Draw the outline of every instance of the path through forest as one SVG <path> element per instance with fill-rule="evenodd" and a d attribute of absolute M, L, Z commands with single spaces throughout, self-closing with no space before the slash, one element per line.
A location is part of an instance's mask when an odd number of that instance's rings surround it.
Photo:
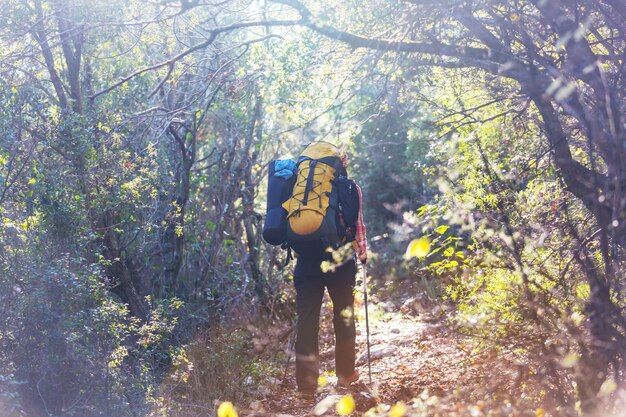
<path fill-rule="evenodd" d="M 335 403 L 344 395 L 351 394 L 357 403 L 354 415 L 362 415 L 373 407 L 377 407 L 381 415 L 396 403 L 401 402 L 409 408 L 419 408 L 442 412 L 446 415 L 482 415 L 494 407 L 490 400 L 497 400 L 505 415 L 536 415 L 533 407 L 516 407 L 515 400 L 503 398 L 517 378 L 515 368 L 498 359 L 498 366 L 488 354 L 472 355 L 473 345 L 469 339 L 451 330 L 439 308 L 426 305 L 420 298 L 408 300 L 402 307 L 388 303 L 370 303 L 370 317 L 372 368 L 372 385 L 368 381 L 364 320 L 360 320 L 357 326 L 357 363 L 361 376 L 360 381 L 348 390 L 336 387 L 336 378 L 333 373 L 334 358 L 331 308 L 325 304 L 322 315 L 320 341 L 322 382 L 327 384 L 320 388 L 313 404 L 303 404 L 298 398 L 295 386 L 295 374 L 292 360 L 283 380 L 271 381 L 270 386 L 260 388 L 258 397 L 240 414 L 254 416 L 280 415 L 287 416 L 336 415 Z M 363 316 L 362 306 L 359 317 Z"/>

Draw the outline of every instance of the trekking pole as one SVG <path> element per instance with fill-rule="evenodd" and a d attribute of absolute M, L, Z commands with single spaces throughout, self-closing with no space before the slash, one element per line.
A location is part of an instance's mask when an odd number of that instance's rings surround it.
<path fill-rule="evenodd" d="M 371 365 L 370 349 L 369 328 L 368 308 L 367 285 L 366 281 L 367 275 L 366 264 L 362 263 L 363 285 L 364 302 L 365 310 L 366 334 L 367 353 L 368 369 L 369 383 L 372 384 Z"/>
<path fill-rule="evenodd" d="M 288 345 L 287 356 L 287 360 L 284 371 L 282 381 L 285 382 L 287 377 L 287 374 L 291 359 L 291 354 L 294 349 L 295 341 L 295 332 L 294 334 L 289 336 Z"/>

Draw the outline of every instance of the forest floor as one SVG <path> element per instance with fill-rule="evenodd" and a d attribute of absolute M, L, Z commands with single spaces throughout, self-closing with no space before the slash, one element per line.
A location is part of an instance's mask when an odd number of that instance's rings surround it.
<path fill-rule="evenodd" d="M 357 329 L 357 366 L 362 378 L 348 390 L 336 387 L 331 309 L 326 302 L 322 313 L 320 335 L 321 369 L 322 378 L 315 401 L 307 403 L 299 399 L 295 385 L 295 371 L 292 359 L 282 378 L 277 378 L 261 389 L 248 410 L 240 410 L 243 416 L 284 416 L 337 415 L 336 402 L 349 393 L 355 400 L 355 410 L 351 415 L 360 416 L 371 410 L 367 415 L 403 415 L 403 412 L 390 412 L 390 408 L 399 402 L 408 414 L 458 416 L 505 415 L 510 416 L 532 416 L 543 415 L 543 411 L 526 399 L 512 398 L 510 394 L 520 379 L 516 367 L 487 353 L 474 353 L 475 342 L 448 327 L 440 307 L 426 305 L 423 299 L 410 299 L 400 307 L 389 303 L 377 303 L 375 299 L 369 304 L 372 383 L 368 377 L 365 329 L 362 304 Z"/>

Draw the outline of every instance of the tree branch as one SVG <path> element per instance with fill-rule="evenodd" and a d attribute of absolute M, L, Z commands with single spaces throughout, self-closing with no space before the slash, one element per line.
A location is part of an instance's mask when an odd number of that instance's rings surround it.
<path fill-rule="evenodd" d="M 291 26 L 296 25 L 300 22 L 292 20 L 275 20 L 273 21 L 258 21 L 238 23 L 214 29 L 210 33 L 207 39 L 164 61 L 151 66 L 140 69 L 122 78 L 117 82 L 108 87 L 89 96 L 89 100 L 93 100 L 99 96 L 107 93 L 134 78 L 144 73 L 158 69 L 167 66 L 171 66 L 193 52 L 206 48 L 213 43 L 219 34 L 232 31 L 243 28 L 262 26 Z"/>
<path fill-rule="evenodd" d="M 44 23 L 43 8 L 40 0 L 35 1 L 35 7 L 37 11 L 38 19 L 37 23 L 33 27 L 32 35 L 39 45 L 41 49 L 50 78 L 56 92 L 60 106 L 64 109 L 68 106 L 67 98 L 60 78 L 55 66 L 54 58 L 45 32 Z"/>
<path fill-rule="evenodd" d="M 508 62 L 510 57 L 498 53 L 485 48 L 480 48 L 464 46 L 456 46 L 424 42 L 398 41 L 373 38 L 369 38 L 343 31 L 337 29 L 326 25 L 316 23 L 310 11 L 302 3 L 297 0 L 272 0 L 272 1 L 292 7 L 299 12 L 302 18 L 298 23 L 314 30 L 330 38 L 344 42 L 355 48 L 364 48 L 400 52 L 411 52 L 470 59 L 491 61 L 503 64 Z"/>

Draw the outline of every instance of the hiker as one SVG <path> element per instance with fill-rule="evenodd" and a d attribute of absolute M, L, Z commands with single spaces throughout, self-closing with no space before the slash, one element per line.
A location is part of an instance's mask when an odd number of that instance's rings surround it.
<path fill-rule="evenodd" d="M 266 217 L 263 230 L 263 237 L 268 243 L 288 249 L 287 261 L 291 260 L 292 249 L 297 259 L 294 274 L 297 310 L 296 361 L 296 377 L 298 390 L 303 397 L 312 398 L 317 389 L 319 373 L 319 317 L 325 289 L 329 292 L 333 305 L 333 321 L 335 337 L 335 363 L 339 386 L 348 386 L 359 379 L 359 374 L 355 367 L 355 349 L 354 292 L 357 268 L 355 257 L 365 264 L 367 260 L 366 231 L 363 221 L 361 190 L 355 182 L 347 177 L 347 155 L 332 144 L 325 142 L 315 142 L 306 147 L 295 164 L 292 160 L 279 160 L 271 162 L 269 170 Z M 353 247 L 355 254 L 323 271 L 323 263 L 333 263 L 333 257 L 329 249 Z"/>
<path fill-rule="evenodd" d="M 335 363 L 338 385 L 345 387 L 358 380 L 359 374 L 355 367 L 355 343 L 356 333 L 354 317 L 354 293 L 357 268 L 354 257 L 333 269 L 323 273 L 321 266 L 323 261 L 333 261 L 330 253 L 326 252 L 322 254 L 298 253 L 294 274 L 294 281 L 296 292 L 297 318 L 297 331 L 295 347 L 296 359 L 296 377 L 298 390 L 304 398 L 313 397 L 317 389 L 319 373 L 319 348 L 318 341 L 320 312 L 325 288 L 327 289 L 333 304 L 333 324 L 335 336 Z M 359 204 L 355 238 L 358 258 L 364 264 L 367 259 L 366 232 L 362 214 L 362 195 L 358 186 Z M 347 169 L 347 154 L 342 155 L 342 167 Z"/>

